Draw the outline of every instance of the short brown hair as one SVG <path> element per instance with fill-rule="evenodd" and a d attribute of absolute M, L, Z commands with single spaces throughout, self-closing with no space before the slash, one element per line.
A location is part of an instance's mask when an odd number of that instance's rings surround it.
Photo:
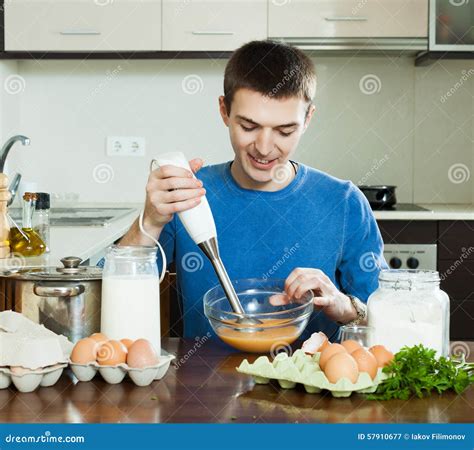
<path fill-rule="evenodd" d="M 270 40 L 250 42 L 237 49 L 232 55 L 225 68 L 224 87 L 225 105 L 229 114 L 232 101 L 236 91 L 241 88 L 247 88 L 272 98 L 278 98 L 299 97 L 311 104 L 316 91 L 316 75 L 314 66 L 310 58 L 297 48 Z"/>

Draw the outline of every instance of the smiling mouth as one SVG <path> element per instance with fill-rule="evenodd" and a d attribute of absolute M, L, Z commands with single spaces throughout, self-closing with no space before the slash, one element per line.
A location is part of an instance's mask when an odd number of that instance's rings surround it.
<path fill-rule="evenodd" d="M 267 165 L 273 162 L 274 160 L 275 162 L 277 158 L 275 159 L 262 159 L 256 158 L 249 154 L 249 157 L 253 160 L 263 165 Z"/>

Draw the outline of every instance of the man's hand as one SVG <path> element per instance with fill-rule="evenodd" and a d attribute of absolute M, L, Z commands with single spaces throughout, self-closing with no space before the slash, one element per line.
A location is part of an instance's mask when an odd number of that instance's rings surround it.
<path fill-rule="evenodd" d="M 337 289 L 330 279 L 320 269 L 306 268 L 296 268 L 290 274 L 285 282 L 285 291 L 288 296 L 275 296 L 269 301 L 275 305 L 284 304 L 288 302 L 288 298 L 301 299 L 308 290 L 312 290 L 314 295 L 314 304 L 316 309 L 322 310 L 329 319 L 339 322 L 346 323 L 357 318 L 357 313 L 353 307 L 348 297 Z"/>

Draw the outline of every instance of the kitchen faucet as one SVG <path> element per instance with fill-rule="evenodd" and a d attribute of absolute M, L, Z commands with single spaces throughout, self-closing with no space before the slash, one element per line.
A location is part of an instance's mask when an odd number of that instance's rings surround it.
<path fill-rule="evenodd" d="M 19 141 L 24 145 L 29 145 L 31 140 L 27 137 L 22 135 L 16 135 L 8 139 L 0 151 L 0 173 L 3 173 L 6 160 L 6 159 L 11 148 L 17 141 Z"/>

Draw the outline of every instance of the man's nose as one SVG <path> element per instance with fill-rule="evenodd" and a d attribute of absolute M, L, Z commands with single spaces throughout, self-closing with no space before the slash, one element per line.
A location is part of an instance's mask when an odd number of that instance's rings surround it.
<path fill-rule="evenodd" d="M 273 143 L 272 134 L 271 130 L 262 129 L 258 134 L 255 143 L 257 152 L 264 157 L 270 154 L 273 150 Z"/>

